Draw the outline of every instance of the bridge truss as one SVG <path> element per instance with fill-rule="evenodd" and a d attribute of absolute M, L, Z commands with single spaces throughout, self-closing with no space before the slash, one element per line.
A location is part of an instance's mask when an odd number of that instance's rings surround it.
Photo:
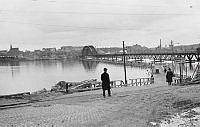
<path fill-rule="evenodd" d="M 121 58 L 123 61 L 123 58 L 121 57 L 125 56 L 127 60 L 128 59 L 133 59 L 137 60 L 148 59 L 152 59 L 157 61 L 160 60 L 174 60 L 176 58 L 180 57 L 185 59 L 185 61 L 199 61 L 200 59 L 200 54 L 196 52 L 188 52 L 186 53 L 143 53 L 127 54 L 103 54 L 89 55 L 93 57 L 93 58 L 102 59 L 109 59 L 118 60 L 116 59 Z"/>

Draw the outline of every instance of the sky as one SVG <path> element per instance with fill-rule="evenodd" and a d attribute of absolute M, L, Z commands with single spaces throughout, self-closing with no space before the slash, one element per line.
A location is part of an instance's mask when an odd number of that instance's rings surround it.
<path fill-rule="evenodd" d="M 0 0 L 0 50 L 9 49 L 11 43 L 13 47 L 17 47 L 21 50 L 31 50 L 52 47 L 60 48 L 62 46 L 79 46 L 92 45 L 96 47 L 122 47 L 122 41 L 125 41 L 125 45 L 128 46 L 138 44 L 148 47 L 155 47 L 159 45 L 159 40 L 162 39 L 162 46 L 169 45 L 171 40 L 173 40 L 175 45 L 195 44 L 200 43 L 200 0 Z"/>

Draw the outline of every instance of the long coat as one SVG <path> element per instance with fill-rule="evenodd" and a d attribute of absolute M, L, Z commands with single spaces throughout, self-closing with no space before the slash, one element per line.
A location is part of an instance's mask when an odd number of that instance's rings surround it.
<path fill-rule="evenodd" d="M 110 81 L 109 74 L 105 72 L 101 74 L 102 88 L 102 89 L 106 90 L 110 89 Z"/>
<path fill-rule="evenodd" d="M 174 75 L 172 71 L 168 71 L 166 75 L 166 82 L 172 82 L 172 77 L 174 77 Z"/>

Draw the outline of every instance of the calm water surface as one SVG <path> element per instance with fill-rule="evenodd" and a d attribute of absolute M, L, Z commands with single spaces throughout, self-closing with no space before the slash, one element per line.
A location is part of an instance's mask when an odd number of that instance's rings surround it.
<path fill-rule="evenodd" d="M 55 84 L 59 81 L 63 80 L 66 81 L 81 81 L 91 79 L 96 79 L 100 82 L 100 76 L 103 71 L 104 67 L 108 68 L 108 72 L 110 75 L 111 80 L 124 80 L 124 73 L 123 66 L 119 65 L 115 65 L 102 63 L 90 62 L 75 61 L 69 60 L 71 61 L 30 61 L 10 63 L 0 63 L 0 95 L 17 93 L 30 91 L 31 92 L 39 90 L 44 88 L 49 89 Z M 127 67 L 127 79 L 134 78 L 136 78 L 149 77 L 147 73 L 147 69 L 143 68 Z"/>

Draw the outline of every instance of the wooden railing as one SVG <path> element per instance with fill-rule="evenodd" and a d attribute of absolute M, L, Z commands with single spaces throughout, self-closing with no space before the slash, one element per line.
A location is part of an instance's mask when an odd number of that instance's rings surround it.
<path fill-rule="evenodd" d="M 123 80 L 116 80 L 110 81 L 110 87 L 113 88 L 119 87 L 134 86 L 141 86 L 148 85 L 154 83 L 154 79 L 153 77 L 151 78 L 141 78 L 133 79 L 129 79 L 127 84 L 125 84 Z M 88 82 L 83 82 L 80 84 L 74 87 L 69 87 L 69 90 L 76 92 L 75 91 L 79 92 L 86 91 L 101 89 L 102 87 L 101 82 L 99 82 L 95 80 L 96 81 Z M 65 89 L 67 89 L 63 87 L 63 91 Z"/>
<path fill-rule="evenodd" d="M 139 78 L 135 79 L 129 79 L 130 83 L 129 82 L 130 86 L 142 86 L 152 84 L 154 83 L 154 78 Z"/>
<path fill-rule="evenodd" d="M 183 75 L 182 74 L 182 79 L 180 83 L 180 74 L 174 74 L 174 77 L 171 79 L 173 79 L 172 83 L 173 85 L 177 85 L 183 83 L 181 84 L 187 83 L 187 82 L 192 80 L 191 76 Z"/>
<path fill-rule="evenodd" d="M 174 74 L 174 77 L 180 78 L 180 74 Z M 188 77 L 187 75 L 182 75 L 183 80 L 184 79 Z"/>
<path fill-rule="evenodd" d="M 121 80 L 115 80 L 110 82 L 110 87 L 112 88 L 119 87 L 128 86 Z"/>
<path fill-rule="evenodd" d="M 154 83 L 154 78 L 138 78 L 136 79 L 129 79 L 127 84 L 126 84 L 121 80 L 117 80 L 111 81 L 110 85 L 112 88 L 117 87 L 132 86 L 140 86 L 152 84 Z"/>

